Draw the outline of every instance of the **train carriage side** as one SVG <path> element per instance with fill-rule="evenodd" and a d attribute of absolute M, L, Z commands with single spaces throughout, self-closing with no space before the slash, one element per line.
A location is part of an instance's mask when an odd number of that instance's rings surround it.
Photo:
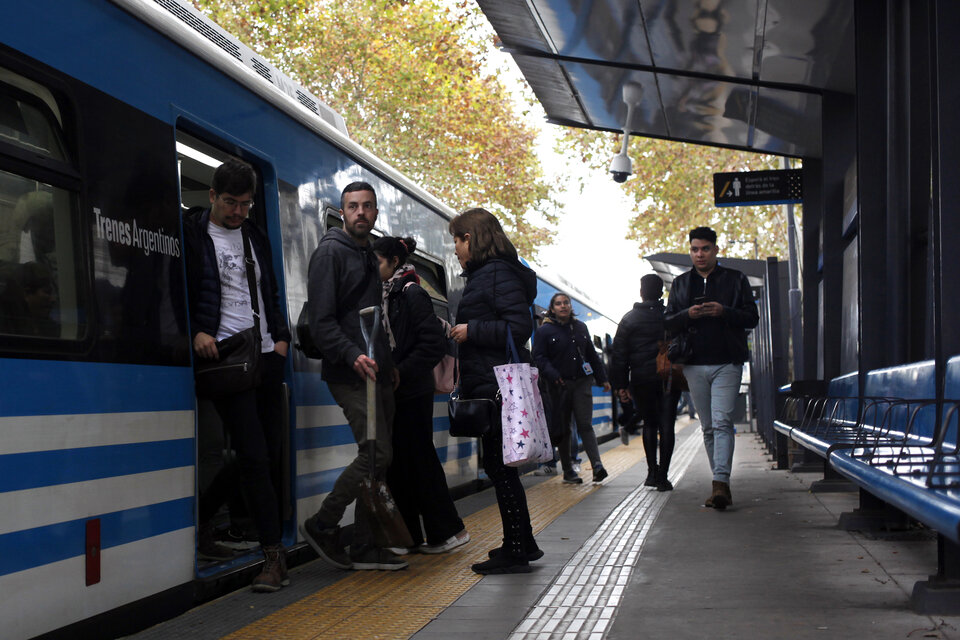
<path fill-rule="evenodd" d="M 201 60 L 121 7 L 98 0 L 22 3 L 0 23 L 0 380 L 0 463 L 6 472 L 0 492 L 0 588 L 0 613 L 8 638 L 30 638 L 154 596 L 174 606 L 190 605 L 198 569 L 195 557 L 197 417 L 190 360 L 179 207 L 202 203 L 202 178 L 216 159 L 233 154 L 254 164 L 261 181 L 254 216 L 269 234 L 289 320 L 294 324 L 305 297 L 306 262 L 346 181 L 363 178 L 378 187 L 381 204 L 380 232 L 415 235 L 424 248 L 422 271 L 429 272 L 438 312 L 455 305 L 462 285 L 440 208 L 370 155 L 322 138 L 322 126 L 294 116 L 214 64 Z M 296 520 L 310 515 L 356 446 L 344 439 L 344 419 L 318 378 L 317 364 L 294 352 L 287 369 L 292 395 L 288 489 L 295 512 L 285 522 L 285 543 L 295 542 Z M 476 444 L 446 440 L 444 404 L 437 402 L 437 439 L 452 485 L 476 478 Z"/>

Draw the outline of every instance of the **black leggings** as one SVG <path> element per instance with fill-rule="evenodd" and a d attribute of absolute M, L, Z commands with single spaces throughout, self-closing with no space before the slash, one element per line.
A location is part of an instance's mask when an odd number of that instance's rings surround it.
<path fill-rule="evenodd" d="M 672 390 L 668 394 L 664 392 L 662 382 L 658 379 L 631 385 L 631 392 L 637 410 L 643 419 L 643 445 L 649 469 L 656 468 L 664 479 L 666 476 L 675 446 L 675 429 L 676 409 L 680 392 L 679 390 Z M 658 454 L 658 439 L 659 441 L 659 457 Z"/>
<path fill-rule="evenodd" d="M 521 482 L 518 469 L 504 465 L 502 449 L 502 432 L 498 420 L 491 430 L 482 437 L 483 457 L 484 470 L 493 482 L 503 526 L 503 549 L 512 556 L 525 559 L 528 552 L 533 550 L 535 546 L 525 492 Z"/>

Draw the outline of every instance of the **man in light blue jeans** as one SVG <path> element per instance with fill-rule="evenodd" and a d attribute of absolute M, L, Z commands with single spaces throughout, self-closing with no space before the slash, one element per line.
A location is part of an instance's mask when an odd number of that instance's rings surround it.
<path fill-rule="evenodd" d="M 732 416 L 742 377 L 742 364 L 722 364 L 720 365 L 686 365 L 683 371 L 700 418 L 704 443 L 714 480 L 729 485 L 734 449 L 734 436 L 735 432 Z"/>
<path fill-rule="evenodd" d="M 684 371 L 702 427 L 704 442 L 713 475 L 712 492 L 705 505 L 722 511 L 732 503 L 730 478 L 734 449 L 734 429 L 732 414 L 740 386 L 743 363 L 750 359 L 746 331 L 758 325 L 759 315 L 748 280 L 741 272 L 723 267 L 717 260 L 718 250 L 716 233 L 707 227 L 699 227 L 689 231 L 690 252 L 693 269 L 675 278 L 670 293 L 664 321 L 667 331 L 684 345 L 677 360 L 684 363 Z"/>

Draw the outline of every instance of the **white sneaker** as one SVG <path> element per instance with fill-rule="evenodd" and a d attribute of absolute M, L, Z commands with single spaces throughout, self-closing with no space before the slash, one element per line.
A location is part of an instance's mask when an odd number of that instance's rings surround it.
<path fill-rule="evenodd" d="M 465 529 L 445 541 L 446 542 L 436 545 L 423 545 L 419 548 L 420 552 L 427 554 L 437 554 L 444 553 L 467 543 L 471 539 L 469 534 Z"/>
<path fill-rule="evenodd" d="M 387 547 L 386 550 L 396 555 L 401 556 L 409 554 L 412 551 L 408 548 L 404 547 Z"/>
<path fill-rule="evenodd" d="M 581 470 L 581 466 L 580 463 L 574 463 L 573 465 L 573 469 L 576 474 L 580 474 Z"/>
<path fill-rule="evenodd" d="M 534 476 L 553 476 L 557 475 L 557 471 L 556 466 L 547 465 L 543 465 L 534 471 Z"/>

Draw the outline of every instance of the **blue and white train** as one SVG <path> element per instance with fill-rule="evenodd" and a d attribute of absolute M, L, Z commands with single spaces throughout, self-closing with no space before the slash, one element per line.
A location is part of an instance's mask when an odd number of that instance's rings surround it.
<path fill-rule="evenodd" d="M 227 157 L 240 157 L 255 166 L 260 184 L 251 217 L 269 236 L 288 317 L 294 325 L 306 297 L 307 262 L 319 238 L 337 217 L 340 188 L 353 179 L 373 183 L 381 200 L 378 233 L 416 236 L 420 250 L 414 261 L 441 315 L 455 309 L 463 286 L 446 223 L 453 211 L 350 139 L 340 116 L 181 0 L 31 0 L 7 9 L 0 24 L 0 509 L 0 611 L 3 638 L 110 636 L 127 632 L 189 607 L 217 577 L 259 561 L 255 552 L 223 564 L 202 564 L 196 557 L 196 497 L 203 452 L 197 432 L 206 408 L 194 397 L 180 226 L 181 212 L 205 204 L 212 170 Z M 289 410 L 284 467 L 284 543 L 297 548 L 297 523 L 312 513 L 357 449 L 342 414 L 319 377 L 320 364 L 291 349 L 286 389 Z M 475 441 L 448 437 L 444 398 L 438 396 L 434 438 L 452 488 L 480 479 Z M 616 326 L 573 295 L 576 309 L 603 345 Z M 610 423 L 610 398 L 597 391 L 596 424 Z M 538 304 L 544 307 L 556 286 L 542 279 Z"/>

